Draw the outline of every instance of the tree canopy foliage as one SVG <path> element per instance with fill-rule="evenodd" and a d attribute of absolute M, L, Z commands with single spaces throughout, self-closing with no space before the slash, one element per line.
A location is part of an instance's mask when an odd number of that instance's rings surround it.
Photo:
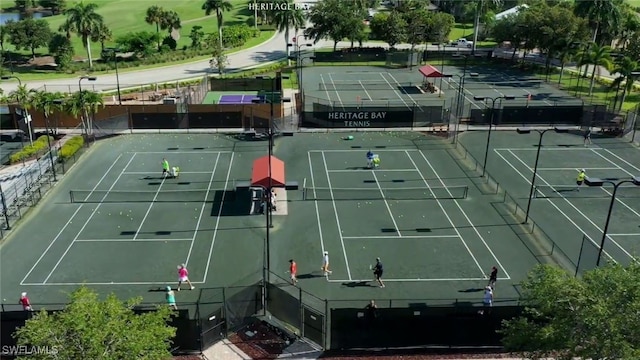
<path fill-rule="evenodd" d="M 135 314 L 132 308 L 141 302 L 140 297 L 123 302 L 112 294 L 101 300 L 95 292 L 83 286 L 69 295 L 70 302 L 63 311 L 52 313 L 42 310 L 27 321 L 25 326 L 15 332 L 19 345 L 32 346 L 36 344 L 51 351 L 30 355 L 28 359 L 90 359 L 99 360 L 122 359 L 162 359 L 171 357 L 169 350 L 170 340 L 175 334 L 175 328 L 166 325 L 172 312 L 168 307 L 158 307 L 157 311 Z"/>
<path fill-rule="evenodd" d="M 561 269 L 548 265 L 540 265 L 534 268 L 522 284 L 522 294 L 527 307 L 523 316 L 503 322 L 503 341 L 507 350 L 521 352 L 525 358 L 584 359 L 640 359 L 640 282 L 640 263 L 634 262 L 626 267 L 618 264 L 610 264 L 585 273 L 582 278 L 577 278 Z"/>

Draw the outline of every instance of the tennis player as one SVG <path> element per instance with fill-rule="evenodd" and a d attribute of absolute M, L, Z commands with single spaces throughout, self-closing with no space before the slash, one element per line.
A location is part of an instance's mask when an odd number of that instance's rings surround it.
<path fill-rule="evenodd" d="M 585 169 L 581 169 L 576 178 L 577 190 L 578 192 L 581 185 L 582 185 L 586 177 Z"/>
<path fill-rule="evenodd" d="M 179 282 L 178 284 L 177 291 L 181 291 L 181 285 L 184 281 L 185 282 L 190 286 L 190 290 L 192 290 L 196 288 L 191 284 L 189 279 L 188 276 L 188 271 L 185 265 L 186 264 L 181 264 L 178 268 Z"/>
<path fill-rule="evenodd" d="M 383 265 L 379 257 L 377 258 L 376 259 L 376 264 L 373 268 L 373 272 L 375 280 L 379 285 L 380 288 L 384 288 L 385 286 L 382 280 L 383 270 Z"/>
<path fill-rule="evenodd" d="M 168 306 L 174 310 L 178 310 L 177 307 L 175 298 L 175 294 L 173 290 L 172 290 L 170 286 L 167 286 L 166 289 L 166 293 L 165 295 Z"/>
<path fill-rule="evenodd" d="M 162 172 L 162 176 L 165 177 L 169 175 L 170 175 L 170 168 L 169 163 L 166 158 L 163 158 L 162 165 L 163 170 Z"/>
<path fill-rule="evenodd" d="M 321 270 L 322 270 L 324 275 L 327 276 L 333 272 L 329 270 L 329 256 L 327 251 L 324 251 L 323 256 L 322 265 Z"/>
<path fill-rule="evenodd" d="M 370 150 L 366 153 L 367 162 L 367 166 L 368 168 L 372 168 L 373 166 L 374 153 Z"/>
<path fill-rule="evenodd" d="M 584 146 L 587 147 L 587 146 L 592 144 L 591 135 L 591 128 L 588 128 L 584 133 L 583 135 L 584 139 Z"/>
<path fill-rule="evenodd" d="M 23 307 L 23 310 L 26 311 L 33 311 L 33 309 L 31 305 L 30 300 L 27 296 L 27 294 L 26 292 L 22 292 L 20 297 L 19 302 Z"/>
<path fill-rule="evenodd" d="M 489 275 L 489 281 L 488 286 L 493 290 L 495 289 L 495 285 L 497 281 L 497 277 L 498 271 L 497 267 L 493 266 Z"/>
<path fill-rule="evenodd" d="M 291 282 L 292 285 L 296 285 L 298 281 L 297 278 L 297 263 L 292 259 L 290 259 L 289 262 L 290 263 L 289 270 Z"/>

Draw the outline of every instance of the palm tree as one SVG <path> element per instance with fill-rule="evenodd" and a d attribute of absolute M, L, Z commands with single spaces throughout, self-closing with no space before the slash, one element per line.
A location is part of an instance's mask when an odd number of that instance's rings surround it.
<path fill-rule="evenodd" d="M 103 53 L 105 49 L 105 42 L 111 40 L 112 40 L 113 35 L 110 29 L 104 24 L 100 24 L 96 31 L 91 37 L 91 41 L 94 42 L 99 42 L 101 46 L 101 53 Z"/>
<path fill-rule="evenodd" d="M 301 8 L 295 8 L 294 1 L 292 0 L 276 0 L 279 4 L 278 8 L 279 10 L 272 13 L 272 20 L 274 24 L 280 32 L 284 32 L 286 51 L 288 56 L 290 53 L 290 48 L 287 44 L 291 42 L 296 46 L 295 42 L 290 39 L 290 29 L 295 28 L 295 34 L 297 34 L 298 30 L 305 27 L 305 16 Z"/>
<path fill-rule="evenodd" d="M 588 19 L 593 26 L 594 31 L 592 41 L 596 42 L 598 35 L 603 29 L 604 26 L 607 30 L 617 28 L 620 21 L 622 0 L 575 0 L 574 10 L 575 14 L 581 17 Z"/>
<path fill-rule="evenodd" d="M 69 114 L 75 117 L 79 116 L 85 133 L 87 135 L 91 135 L 93 126 L 92 123 L 94 114 L 98 111 L 101 106 L 104 107 L 104 103 L 100 94 L 89 90 L 82 90 L 81 92 L 77 92 L 66 99 L 63 104 L 62 109 Z"/>
<path fill-rule="evenodd" d="M 29 90 L 26 85 L 19 85 L 16 89 L 9 94 L 8 98 L 19 105 L 22 110 L 22 116 L 24 117 L 28 132 L 30 143 L 33 143 L 29 111 L 32 107 L 32 103 L 31 99 L 33 95 L 33 91 Z"/>
<path fill-rule="evenodd" d="M 600 68 L 602 67 L 608 70 L 612 69 L 613 63 L 611 53 L 611 47 L 607 46 L 601 46 L 593 43 L 581 64 L 588 65 L 593 65 L 590 83 L 589 95 L 592 95 L 595 82 L 595 78 L 596 72 L 600 73 Z"/>
<path fill-rule="evenodd" d="M 146 12 L 145 22 L 151 25 L 156 24 L 156 32 L 158 40 L 158 50 L 161 46 L 159 33 L 160 29 L 160 24 L 162 20 L 163 13 L 165 12 L 163 8 L 159 6 L 155 5 L 148 8 Z"/>
<path fill-rule="evenodd" d="M 576 56 L 577 52 L 577 48 L 574 44 L 571 37 L 566 37 L 558 40 L 554 45 L 554 50 L 550 51 L 551 55 L 557 59 L 560 63 L 560 73 L 559 77 L 558 84 L 561 84 L 562 79 L 564 72 L 565 65 L 572 60 Z"/>
<path fill-rule="evenodd" d="M 472 49 L 474 53 L 476 48 L 478 38 L 480 22 L 480 18 L 485 14 L 485 12 L 493 8 L 499 8 L 502 4 L 502 0 L 474 0 L 476 3 L 476 11 L 474 19 L 474 30 L 473 49 Z M 485 1 L 488 3 L 485 5 Z"/>
<path fill-rule="evenodd" d="M 617 95 L 620 87 L 624 84 L 622 96 L 618 109 L 621 110 L 627 96 L 633 89 L 634 82 L 640 77 L 640 68 L 638 62 L 626 56 L 620 58 L 616 61 L 615 66 L 611 72 L 614 74 L 618 74 L 618 76 L 613 82 L 612 86 L 617 87 L 616 95 Z M 617 103 L 617 96 L 615 100 Z M 614 109 L 616 104 L 614 103 Z"/>
<path fill-rule="evenodd" d="M 66 21 L 60 26 L 60 31 L 73 32 L 77 33 L 81 38 L 84 46 L 87 52 L 90 68 L 93 67 L 90 44 L 91 38 L 98 30 L 104 22 L 102 15 L 96 13 L 97 5 L 93 3 L 86 4 L 81 2 L 75 4 L 75 6 L 64 11 L 64 13 L 67 17 Z"/>
<path fill-rule="evenodd" d="M 231 11 L 233 8 L 232 4 L 226 0 L 206 0 L 202 6 L 202 10 L 205 10 L 205 13 L 207 16 L 214 12 L 215 12 L 217 20 L 219 41 L 222 48 L 223 46 L 222 36 L 223 16 L 224 11 Z"/>
<path fill-rule="evenodd" d="M 168 30 L 170 34 L 175 29 L 179 29 L 182 27 L 181 22 L 179 15 L 174 11 L 170 10 L 164 12 L 161 19 L 160 26 L 161 30 Z"/>

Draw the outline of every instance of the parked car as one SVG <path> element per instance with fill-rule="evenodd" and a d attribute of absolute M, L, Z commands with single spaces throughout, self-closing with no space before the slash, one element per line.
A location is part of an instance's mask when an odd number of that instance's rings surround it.
<path fill-rule="evenodd" d="M 461 47 L 472 48 L 473 46 L 473 41 L 468 41 L 468 40 L 464 38 L 460 38 L 451 42 L 451 45 L 457 47 Z"/>

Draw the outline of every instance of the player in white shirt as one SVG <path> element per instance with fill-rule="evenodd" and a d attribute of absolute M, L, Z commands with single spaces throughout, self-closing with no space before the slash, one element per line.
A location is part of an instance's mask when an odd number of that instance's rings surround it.
<path fill-rule="evenodd" d="M 321 270 L 322 270 L 324 275 L 327 276 L 333 272 L 329 270 L 329 256 L 327 251 L 326 250 L 323 254 L 323 257 Z"/>
<path fill-rule="evenodd" d="M 179 173 L 180 171 L 179 167 L 172 167 L 171 172 L 171 174 L 173 178 L 177 178 L 179 177 Z"/>

